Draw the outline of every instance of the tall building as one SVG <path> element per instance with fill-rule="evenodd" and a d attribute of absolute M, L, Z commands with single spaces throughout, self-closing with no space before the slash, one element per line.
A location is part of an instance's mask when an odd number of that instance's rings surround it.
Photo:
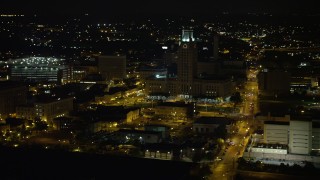
<path fill-rule="evenodd" d="M 149 94 L 162 93 L 166 93 L 173 96 L 180 95 L 186 98 L 191 98 L 195 96 L 224 97 L 230 96 L 233 92 L 234 88 L 231 78 L 223 76 L 206 76 L 200 77 L 197 72 L 198 68 L 198 51 L 197 44 L 194 40 L 193 36 L 193 32 L 190 30 L 183 30 L 182 40 L 177 52 L 177 77 L 172 78 L 164 77 L 158 77 L 150 78 L 146 80 L 146 89 Z M 215 70 L 209 68 L 206 70 L 210 70 L 214 71 Z M 209 74 L 215 74 L 210 72 Z"/>
<path fill-rule="evenodd" d="M 181 42 L 194 42 L 195 40 L 195 38 L 193 36 L 193 30 L 189 30 L 183 29 L 182 31 Z"/>
<path fill-rule="evenodd" d="M 104 78 L 107 80 L 119 79 L 123 79 L 126 78 L 126 56 L 122 56 L 118 55 L 120 56 L 99 56 L 98 59 L 98 71 L 102 76 Z"/>
<path fill-rule="evenodd" d="M 280 70 L 270 70 L 266 69 L 264 70 L 258 74 L 258 87 L 261 93 L 268 95 L 285 95 L 289 94 L 290 90 L 290 76 L 288 72 Z"/>
<path fill-rule="evenodd" d="M 197 72 L 197 62 L 198 58 L 197 47 L 196 43 L 191 40 L 191 37 L 189 42 L 183 42 L 178 50 L 178 55 L 177 66 L 178 70 L 177 74 L 178 76 L 178 80 L 181 84 L 180 88 L 180 93 L 190 95 L 188 94 L 193 94 L 192 91 L 193 84 L 196 77 Z"/>
<path fill-rule="evenodd" d="M 16 112 L 16 108 L 17 106 L 22 104 L 26 104 L 27 100 L 27 92 L 28 90 L 26 86 L 15 82 L 7 81 L 0 82 L 0 118 L 4 119 L 10 115 Z"/>

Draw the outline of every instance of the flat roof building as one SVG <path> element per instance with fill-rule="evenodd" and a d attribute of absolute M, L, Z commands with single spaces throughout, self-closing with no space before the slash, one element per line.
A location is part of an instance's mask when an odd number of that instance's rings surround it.
<path fill-rule="evenodd" d="M 277 144 L 275 143 L 282 144 L 286 144 L 286 146 L 289 142 L 289 122 L 273 121 L 265 121 L 264 124 L 264 142 L 269 144 Z"/>
<path fill-rule="evenodd" d="M 126 78 L 126 56 L 122 56 L 118 55 L 120 56 L 99 56 L 98 59 L 98 71 L 102 76 L 104 78 L 107 80 L 119 79 L 121 80 L 125 78 Z"/>
<path fill-rule="evenodd" d="M 16 108 L 17 106 L 22 104 L 26 104 L 27 100 L 27 93 L 28 89 L 25 85 L 10 81 L 0 81 L 0 118 L 4 119 L 10 115 L 16 112 Z"/>
<path fill-rule="evenodd" d="M 312 147 L 312 123 L 311 119 L 309 120 L 292 120 L 290 121 L 289 138 L 289 152 L 295 154 L 310 154 Z"/>
<path fill-rule="evenodd" d="M 311 153 L 313 146 L 317 146 L 319 143 L 316 139 L 320 140 L 317 136 L 315 140 L 313 135 L 317 134 L 318 130 L 319 129 L 313 128 L 313 123 L 311 118 L 300 117 L 296 117 L 291 119 L 291 120 L 287 122 L 275 121 L 264 121 L 264 142 L 268 144 L 287 144 L 289 149 L 288 148 L 289 153 L 294 154 L 303 154 L 307 155 Z M 315 145 L 312 144 L 315 143 Z"/>

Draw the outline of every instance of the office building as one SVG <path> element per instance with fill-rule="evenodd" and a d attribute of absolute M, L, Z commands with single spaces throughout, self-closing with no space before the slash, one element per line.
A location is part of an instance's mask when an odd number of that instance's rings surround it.
<path fill-rule="evenodd" d="M 182 41 L 178 49 L 177 54 L 178 55 L 177 62 L 177 77 L 170 78 L 166 77 L 156 77 L 150 78 L 146 80 L 146 89 L 149 94 L 164 93 L 174 96 L 178 95 L 187 98 L 191 98 L 197 96 L 206 96 L 214 98 L 217 97 L 226 97 L 232 94 L 234 89 L 234 85 L 230 77 L 214 75 L 214 69 L 206 68 L 200 68 L 210 71 L 207 76 L 199 76 L 198 69 L 198 50 L 196 42 L 194 40 L 192 31 L 183 30 Z"/>
<path fill-rule="evenodd" d="M 275 96 L 280 95 L 288 95 L 290 92 L 290 76 L 288 72 L 280 70 L 272 70 L 264 69 L 264 70 L 260 72 L 257 76 L 258 80 L 258 86 L 259 90 L 262 94 Z"/>
<path fill-rule="evenodd" d="M 289 132 L 290 132 L 289 137 L 289 152 L 295 154 L 310 154 L 312 147 L 312 121 L 308 120 L 292 120 L 290 121 Z"/>
<path fill-rule="evenodd" d="M 315 122 L 315 120 L 312 124 L 312 150 L 315 150 L 320 151 L 320 122 Z"/>
<path fill-rule="evenodd" d="M 26 105 L 20 105 L 16 107 L 16 117 L 18 118 L 30 120 L 35 120 L 36 116 L 35 108 L 33 104 L 30 104 Z"/>
<path fill-rule="evenodd" d="M 0 84 L 0 119 L 4 119 L 8 117 L 11 113 L 12 114 L 16 112 L 16 107 L 22 104 L 26 104 L 27 100 L 27 93 L 28 89 L 25 85 L 14 82 L 8 81 L 1 81 Z"/>
<path fill-rule="evenodd" d="M 289 122 L 273 121 L 265 121 L 264 126 L 264 143 L 271 144 L 279 144 L 288 145 L 288 152 L 292 154 L 299 154 L 306 155 L 310 154 L 311 150 L 317 148 L 319 145 L 319 139 L 318 134 L 320 129 L 313 127 L 314 122 L 309 118 L 292 118 Z"/>
<path fill-rule="evenodd" d="M 289 142 L 289 122 L 277 121 L 265 121 L 264 124 L 264 139 L 265 143 L 272 144 L 288 144 Z"/>
<path fill-rule="evenodd" d="M 52 126 L 53 124 L 53 119 L 59 117 L 65 116 L 69 114 L 73 109 L 73 97 L 68 97 L 70 98 L 59 99 L 61 98 L 55 99 L 48 99 L 36 102 L 34 106 L 36 115 L 38 117 L 42 120 L 47 122 L 48 124 Z"/>
<path fill-rule="evenodd" d="M 126 78 L 126 56 L 122 56 L 118 55 L 120 56 L 99 56 L 98 59 L 98 71 L 102 76 L 104 79 L 109 80 L 121 80 L 125 78 Z"/>

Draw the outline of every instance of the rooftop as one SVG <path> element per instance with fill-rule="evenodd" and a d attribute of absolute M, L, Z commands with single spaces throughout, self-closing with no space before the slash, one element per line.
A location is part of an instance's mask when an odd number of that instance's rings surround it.
<path fill-rule="evenodd" d="M 64 59 L 60 59 L 52 57 L 27 57 L 29 58 L 25 58 L 13 59 L 8 61 L 8 64 L 24 66 L 42 66 L 46 67 L 55 66 L 60 66 L 64 64 Z"/>
<path fill-rule="evenodd" d="M 289 122 L 279 121 L 265 121 L 264 124 L 268 124 L 281 125 L 289 125 Z"/>
<path fill-rule="evenodd" d="M 291 116 L 291 121 L 312 121 L 312 117 L 310 116 L 301 116 L 297 115 L 295 116 Z"/>
<path fill-rule="evenodd" d="M 162 103 L 161 103 L 157 106 L 161 106 L 174 107 L 187 107 L 191 104 L 187 104 L 183 102 L 164 102 Z"/>
<path fill-rule="evenodd" d="M 271 144 L 261 143 L 258 143 L 252 147 L 259 148 L 263 148 L 278 149 L 288 149 L 288 146 L 283 144 Z"/>
<path fill-rule="evenodd" d="M 145 127 L 160 127 L 171 128 L 169 126 L 161 124 L 146 124 Z"/>
<path fill-rule="evenodd" d="M 195 124 L 227 124 L 225 125 L 231 124 L 234 120 L 230 118 L 222 117 L 201 117 L 197 119 L 194 123 Z"/>
<path fill-rule="evenodd" d="M 162 133 L 161 132 L 151 131 L 138 130 L 132 129 L 120 129 L 116 132 L 123 133 L 138 134 L 154 134 L 158 135 Z"/>

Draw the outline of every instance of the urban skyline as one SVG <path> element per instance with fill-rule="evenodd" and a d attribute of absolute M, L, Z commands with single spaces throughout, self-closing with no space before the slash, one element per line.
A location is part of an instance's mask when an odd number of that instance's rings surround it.
<path fill-rule="evenodd" d="M 3 164 L 0 179 L 104 179 L 116 177 L 120 179 L 170 179 L 193 180 L 208 179 L 212 180 L 245 179 L 316 179 L 320 174 L 320 37 L 319 10 L 314 1 L 294 2 L 286 1 L 237 1 L 233 0 L 215 1 L 202 0 L 194 2 L 172 1 L 136 1 L 132 2 L 112 1 L 69 2 L 57 1 L 42 2 L 13 0 L 0 2 L 0 160 Z"/>

